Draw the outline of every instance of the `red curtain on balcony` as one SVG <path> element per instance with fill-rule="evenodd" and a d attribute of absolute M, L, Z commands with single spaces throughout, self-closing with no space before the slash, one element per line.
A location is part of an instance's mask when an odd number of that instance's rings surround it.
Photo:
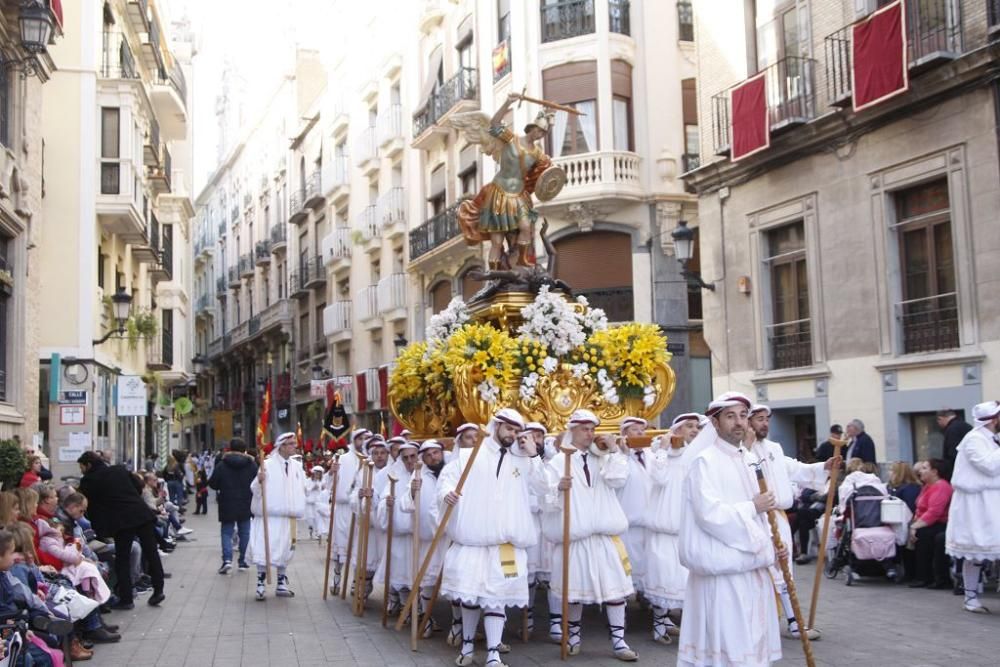
<path fill-rule="evenodd" d="M 365 373 L 364 372 L 356 374 L 356 385 L 357 389 L 356 398 L 357 407 L 356 412 L 361 413 L 367 411 L 368 407 L 367 404 L 366 381 Z"/>
<path fill-rule="evenodd" d="M 908 90 L 907 46 L 905 36 L 905 14 L 902 0 L 898 1 L 880 9 L 864 20 L 854 25 L 852 31 L 852 73 L 853 107 L 855 112 L 884 101 Z"/>
<path fill-rule="evenodd" d="M 378 369 L 379 394 L 380 402 L 379 407 L 383 409 L 388 407 L 388 366 L 383 366 Z"/>
<path fill-rule="evenodd" d="M 730 141 L 732 161 L 737 161 L 769 147 L 769 127 L 765 75 L 761 73 L 743 82 L 730 91 L 731 125 L 731 134 Z"/>

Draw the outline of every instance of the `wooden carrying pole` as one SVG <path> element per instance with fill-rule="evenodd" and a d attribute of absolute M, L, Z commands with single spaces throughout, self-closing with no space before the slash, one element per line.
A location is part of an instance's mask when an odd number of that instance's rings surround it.
<path fill-rule="evenodd" d="M 432 621 L 432 616 L 433 608 L 439 595 L 443 574 L 443 567 L 441 572 L 440 570 L 429 601 L 428 606 L 422 619 L 420 625 L 420 636 L 423 637 Z"/>
<path fill-rule="evenodd" d="M 425 575 L 431 561 L 434 552 L 446 528 L 455 506 L 445 503 L 445 509 L 427 553 L 415 578 L 416 581 L 421 581 Z M 482 432 L 480 436 L 472 450 L 455 489 L 454 494 L 460 495 L 482 444 Z M 401 630 L 407 614 L 411 607 L 416 608 L 416 600 L 419 594 L 418 589 L 412 589 L 400 612 L 400 616 L 395 626 L 397 631 Z"/>
<path fill-rule="evenodd" d="M 814 627 L 819 591 L 822 580 L 825 563 L 833 503 L 836 492 L 840 469 L 838 464 L 831 467 L 822 532 L 818 552 L 817 564 L 814 578 L 808 623 L 808 628 Z M 846 444 L 847 440 L 829 439 L 834 448 L 833 458 L 835 462 L 841 456 L 841 448 Z"/>
<path fill-rule="evenodd" d="M 802 616 L 795 586 L 792 578 L 786 553 L 785 558 L 779 558 L 779 564 L 785 581 L 795 617 L 799 622 L 800 638 L 805 656 L 807 667 L 815 667 L 815 662 L 808 634 L 808 629 L 802 626 Z M 782 542 L 774 510 L 768 510 L 767 515 L 771 531 L 772 541 L 776 551 L 783 548 Z M 767 493 L 768 489 L 762 468 L 758 465 L 753 465 L 760 493 Z"/>
<path fill-rule="evenodd" d="M 561 585 L 562 589 L 561 610 L 561 639 L 560 654 L 561 660 L 566 660 L 568 656 L 569 624 L 568 620 L 569 604 L 569 598 L 568 594 L 569 584 L 570 532 L 571 527 L 570 518 L 570 510 L 571 488 L 566 488 L 563 493 L 563 532 Z M 572 475 L 572 461 L 571 457 L 574 450 L 563 448 L 564 460 L 564 478 L 571 479 Z"/>
<path fill-rule="evenodd" d="M 349 533 L 344 565 L 342 571 L 342 577 L 340 595 L 341 600 L 346 599 L 346 595 L 350 571 L 355 533 L 356 523 L 356 514 L 352 512 L 349 529 Z"/>
<path fill-rule="evenodd" d="M 367 558 L 370 534 L 371 497 L 365 496 L 360 499 L 359 513 L 363 511 L 360 520 L 358 543 L 358 556 L 355 568 L 354 611 L 355 615 L 359 616 L 363 615 L 365 602 L 365 593 L 367 574 Z M 374 462 L 368 461 L 364 474 L 364 489 L 370 493 L 373 487 Z"/>
<path fill-rule="evenodd" d="M 261 495 L 261 504 L 264 539 L 265 561 L 266 582 L 269 586 L 272 582 L 271 567 L 271 555 L 266 494 L 267 476 L 264 466 L 266 460 L 261 453 L 259 463 L 261 471 L 264 471 L 265 479 L 263 483 L 259 484 Z"/>
<path fill-rule="evenodd" d="M 413 493 L 412 487 L 409 491 L 413 497 L 414 513 L 413 517 L 412 548 L 412 569 L 414 576 L 411 592 L 419 595 L 420 584 L 424 573 L 418 571 L 418 565 L 420 561 L 420 492 Z M 411 622 L 411 635 L 410 639 L 411 651 L 416 651 L 419 633 L 420 618 L 419 617 L 419 605 L 415 603 L 411 606 L 410 618 Z M 421 464 L 418 460 L 415 464 L 412 479 L 419 479 L 421 474 Z"/>
<path fill-rule="evenodd" d="M 330 514 L 327 539 L 328 537 L 328 542 L 326 552 L 326 561 L 324 574 L 323 595 L 323 600 L 327 600 L 329 585 L 330 563 L 332 555 L 332 547 L 334 535 L 334 518 L 336 503 L 336 495 L 339 476 L 339 461 L 340 455 L 339 451 L 335 456 L 334 462 L 338 467 L 337 472 L 333 474 L 330 504 Z"/>
<path fill-rule="evenodd" d="M 397 479 L 390 475 L 388 475 L 390 487 L 389 497 L 392 501 L 387 508 L 387 520 L 386 543 L 384 578 L 384 591 L 382 617 L 381 621 L 382 627 L 387 627 L 391 582 L 391 565 L 393 533 L 393 528 L 395 493 L 395 487 Z"/>

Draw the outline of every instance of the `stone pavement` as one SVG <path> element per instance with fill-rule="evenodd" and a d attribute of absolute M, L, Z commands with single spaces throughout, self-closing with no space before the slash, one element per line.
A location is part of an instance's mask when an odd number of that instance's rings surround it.
<path fill-rule="evenodd" d="M 214 503 L 207 517 L 189 517 L 195 541 L 183 543 L 165 559 L 165 568 L 174 575 L 166 584 L 167 601 L 159 608 L 149 608 L 139 597 L 135 611 L 111 613 L 108 621 L 122 625 L 123 640 L 119 644 L 99 646 L 92 664 L 110 667 L 141 665 L 238 667 L 346 665 L 451 665 L 455 654 L 439 633 L 430 641 L 421 641 L 419 653 L 409 651 L 409 634 L 380 628 L 379 604 L 373 598 L 363 619 L 351 615 L 349 604 L 338 599 L 322 600 L 323 552 L 316 542 L 300 541 L 290 574 L 295 599 L 276 599 L 270 593 L 265 603 L 253 600 L 254 571 L 219 576 L 219 538 Z M 824 580 L 817 623 L 825 637 L 813 646 L 818 666 L 888 665 L 973 667 L 1000 664 L 1000 613 L 989 617 L 962 612 L 961 599 L 946 591 L 913 590 L 887 583 L 864 580 L 846 588 L 843 574 L 836 580 Z M 650 619 L 635 608 L 629 612 L 628 642 L 639 653 L 641 665 L 675 665 L 677 649 L 654 644 L 649 637 Z M 579 665 L 621 665 L 611 655 L 603 620 L 595 607 L 586 609 L 583 652 L 569 662 Z M 535 639 L 527 645 L 507 634 L 514 651 L 506 657 L 511 666 L 560 665 L 558 647 L 544 641 L 539 623 Z M 785 639 L 782 665 L 797 666 L 805 664 L 799 643 Z M 808 604 L 814 567 L 797 567 L 802 604 Z M 1000 612 L 1000 594 L 988 593 L 984 602 Z M 444 621 L 450 612 L 442 605 L 438 616 Z M 484 663 L 485 651 L 477 651 L 478 665 Z M 544 615 L 545 602 L 541 600 L 537 617 Z"/>

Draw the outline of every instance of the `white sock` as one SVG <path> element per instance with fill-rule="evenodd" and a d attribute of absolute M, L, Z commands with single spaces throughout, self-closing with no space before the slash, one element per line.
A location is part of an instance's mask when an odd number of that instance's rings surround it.
<path fill-rule="evenodd" d="M 793 624 L 795 624 L 795 630 L 798 626 L 797 622 L 786 585 L 782 584 L 777 587 L 778 589 L 783 611 L 791 629 Z"/>
<path fill-rule="evenodd" d="M 549 630 L 550 636 L 554 639 L 561 638 L 561 623 L 562 619 L 561 612 L 561 598 L 553 594 L 550 588 L 547 594 L 549 613 Z"/>
<path fill-rule="evenodd" d="M 463 604 L 461 607 L 462 627 L 462 655 L 472 654 L 474 650 L 475 635 L 479 620 L 481 609 L 479 606 L 470 607 Z"/>
<path fill-rule="evenodd" d="M 619 602 L 610 602 L 605 604 L 606 612 L 610 631 L 613 650 L 617 651 L 629 648 L 624 639 L 625 627 L 625 617 L 626 605 L 624 600 Z"/>
<path fill-rule="evenodd" d="M 462 608 L 460 603 L 454 600 L 451 605 L 452 616 L 453 624 L 461 623 L 462 617 Z"/>
<path fill-rule="evenodd" d="M 663 607 L 653 606 L 653 624 L 654 638 L 661 638 L 667 634 L 667 629 L 674 625 L 668 615 L 668 609 Z"/>
<path fill-rule="evenodd" d="M 486 642 L 488 651 L 486 665 L 493 661 L 500 662 L 499 646 L 501 644 L 504 625 L 506 618 L 504 608 L 489 607 L 484 611 L 483 618 Z"/>
<path fill-rule="evenodd" d="M 569 647 L 581 644 L 581 622 L 583 610 L 583 603 L 574 603 L 570 602 L 568 610 L 568 629 L 569 633 L 568 642 Z"/>
<path fill-rule="evenodd" d="M 982 563 L 977 563 L 969 559 L 965 559 L 963 565 L 963 583 L 965 594 L 964 598 L 967 605 L 979 606 L 978 593 L 982 567 Z"/>

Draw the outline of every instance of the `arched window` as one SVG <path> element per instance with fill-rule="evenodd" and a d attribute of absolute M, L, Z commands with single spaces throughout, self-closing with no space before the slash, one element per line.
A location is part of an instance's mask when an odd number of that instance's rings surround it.
<path fill-rule="evenodd" d="M 473 279 L 468 274 L 473 271 L 481 270 L 481 267 L 471 267 L 462 275 L 461 282 L 461 291 L 463 300 L 469 302 L 472 296 L 481 289 L 484 283 L 481 281 Z"/>
<path fill-rule="evenodd" d="M 554 242 L 557 254 L 556 276 L 567 283 L 575 293 L 586 296 L 592 306 L 604 309 L 610 321 L 621 322 L 634 319 L 631 238 L 629 234 L 610 231 L 594 231 L 594 232 L 574 234 Z"/>
<path fill-rule="evenodd" d="M 447 280 L 442 280 L 435 285 L 430 291 L 431 301 L 432 313 L 436 314 L 444 310 L 448 305 L 452 298 L 452 288 L 451 283 Z"/>

